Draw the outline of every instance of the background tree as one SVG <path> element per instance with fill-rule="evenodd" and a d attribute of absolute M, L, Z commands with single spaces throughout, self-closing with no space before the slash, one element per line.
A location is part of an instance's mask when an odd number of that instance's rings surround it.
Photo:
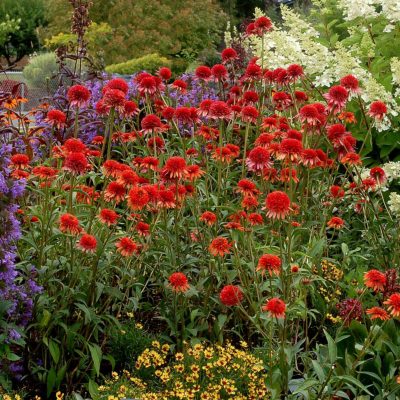
<path fill-rule="evenodd" d="M 5 41 L 0 43 L 0 56 L 4 57 L 9 65 L 19 61 L 26 55 L 28 55 L 39 49 L 38 27 L 45 25 L 45 10 L 43 0 L 0 0 L 0 24 L 7 21 L 10 17 L 14 20 L 19 20 L 19 29 L 14 29 L 6 35 Z"/>

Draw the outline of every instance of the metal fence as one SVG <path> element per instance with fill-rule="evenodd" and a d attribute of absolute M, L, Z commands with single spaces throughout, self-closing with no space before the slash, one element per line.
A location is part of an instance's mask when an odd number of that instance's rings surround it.
<path fill-rule="evenodd" d="M 27 112 L 37 107 L 42 104 L 45 98 L 51 96 L 57 88 L 57 84 L 55 80 L 51 80 L 39 86 L 33 86 L 28 83 L 21 72 L 16 71 L 0 73 L 0 91 L 11 92 L 15 86 L 17 89 L 16 95 L 27 99 L 27 102 L 21 104 L 22 112 Z"/>

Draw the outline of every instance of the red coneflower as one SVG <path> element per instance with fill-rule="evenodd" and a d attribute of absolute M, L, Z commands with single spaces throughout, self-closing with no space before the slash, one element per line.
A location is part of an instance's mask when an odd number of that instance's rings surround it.
<path fill-rule="evenodd" d="M 334 112 L 335 113 L 340 112 L 344 107 L 348 99 L 349 93 L 347 89 L 345 87 L 338 85 L 339 86 L 334 86 L 329 89 L 328 93 L 324 94 L 325 99 L 328 101 L 328 108 Z"/>
<path fill-rule="evenodd" d="M 295 162 L 301 157 L 303 153 L 303 148 L 302 143 L 300 140 L 288 138 L 287 139 L 283 139 L 281 143 L 280 144 L 277 156 L 277 159 L 290 161 Z"/>
<path fill-rule="evenodd" d="M 248 220 L 252 226 L 261 225 L 263 224 L 263 218 L 261 214 L 255 213 L 250 213 L 247 218 L 248 218 Z"/>
<path fill-rule="evenodd" d="M 127 203 L 131 210 L 140 210 L 144 208 L 149 202 L 150 201 L 150 197 L 148 193 L 144 188 L 138 187 L 134 187 L 129 191 L 128 196 L 128 198 Z"/>
<path fill-rule="evenodd" d="M 281 111 L 288 107 L 292 104 L 292 99 L 290 95 L 290 94 L 283 92 L 275 92 L 272 97 L 273 103 L 275 104 L 275 108 L 280 111 Z"/>
<path fill-rule="evenodd" d="M 181 93 L 185 93 L 187 88 L 187 83 L 185 81 L 178 79 L 174 81 L 171 86 L 175 89 L 181 92 Z"/>
<path fill-rule="evenodd" d="M 138 252 L 138 246 L 131 238 L 127 237 L 124 237 L 120 239 L 115 243 L 118 252 L 124 257 L 129 257 Z"/>
<path fill-rule="evenodd" d="M 385 274 L 375 269 L 372 269 L 364 274 L 364 282 L 365 286 L 371 288 L 375 291 L 384 291 L 385 287 L 387 283 L 387 279 Z"/>
<path fill-rule="evenodd" d="M 223 101 L 213 101 L 209 108 L 209 117 L 213 119 L 222 119 L 228 120 L 232 118 L 232 113 L 233 115 L 231 108 Z"/>
<path fill-rule="evenodd" d="M 339 217 L 333 217 L 327 222 L 327 226 L 334 229 L 341 229 L 344 225 L 344 220 Z"/>
<path fill-rule="evenodd" d="M 157 92 L 158 86 L 156 77 L 153 76 L 149 74 L 146 74 L 146 75 L 142 77 L 138 83 L 138 88 L 139 92 L 143 97 L 147 94 L 151 96 L 155 94 Z"/>
<path fill-rule="evenodd" d="M 312 149 L 304 149 L 302 153 L 301 159 L 301 163 L 305 166 L 312 168 L 319 164 L 319 158 L 318 158 L 316 150 Z"/>
<path fill-rule="evenodd" d="M 56 177 L 58 173 L 58 170 L 50 167 L 44 166 L 37 166 L 39 167 L 34 167 L 32 171 L 32 174 L 40 178 L 41 179 L 50 180 Z"/>
<path fill-rule="evenodd" d="M 206 171 L 201 170 L 201 168 L 197 165 L 189 165 L 191 166 L 187 166 L 186 175 L 187 179 L 191 181 L 194 181 L 201 177 L 205 172 Z"/>
<path fill-rule="evenodd" d="M 273 219 L 284 219 L 290 211 L 290 200 L 287 194 L 281 191 L 274 191 L 267 195 L 265 203 L 267 211 L 267 216 Z"/>
<path fill-rule="evenodd" d="M 280 318 L 285 318 L 286 306 L 286 305 L 283 300 L 282 300 L 278 298 L 273 298 L 267 301 L 267 302 L 262 308 L 263 311 L 267 311 L 271 317 Z"/>
<path fill-rule="evenodd" d="M 319 124 L 319 118 L 320 114 L 315 106 L 311 104 L 302 107 L 299 111 L 298 117 L 302 123 L 306 123 L 307 125 L 314 126 Z"/>
<path fill-rule="evenodd" d="M 123 171 L 118 175 L 117 182 L 128 187 L 132 187 L 140 182 L 140 178 L 139 177 L 133 170 L 129 169 Z"/>
<path fill-rule="evenodd" d="M 210 226 L 214 225 L 217 220 L 216 214 L 210 211 L 206 211 L 204 212 L 203 212 L 199 219 L 199 220 L 204 222 L 208 224 Z"/>
<path fill-rule="evenodd" d="M 104 137 L 102 136 L 99 135 L 95 136 L 92 140 L 92 144 L 100 145 L 103 144 L 104 141 Z"/>
<path fill-rule="evenodd" d="M 270 156 L 270 152 L 266 148 L 259 146 L 257 146 L 250 151 L 248 155 L 246 160 L 246 164 L 250 171 L 259 172 L 265 169 L 270 167 L 272 163 Z"/>
<path fill-rule="evenodd" d="M 377 119 L 378 120 L 382 120 L 386 114 L 387 112 L 387 107 L 385 103 L 381 101 L 375 101 L 371 103 L 368 114 L 372 117 Z"/>
<path fill-rule="evenodd" d="M 305 92 L 296 90 L 294 93 L 295 99 L 296 101 L 300 103 L 301 102 L 306 102 L 308 100 L 308 96 Z"/>
<path fill-rule="evenodd" d="M 141 221 L 136 225 L 136 229 L 140 237 L 141 236 L 149 236 L 150 234 L 150 225 L 142 221 Z"/>
<path fill-rule="evenodd" d="M 117 89 L 108 89 L 104 95 L 103 100 L 105 106 L 107 107 L 114 108 L 122 112 L 124 108 L 125 98 L 125 93 Z"/>
<path fill-rule="evenodd" d="M 114 90 L 114 89 L 118 90 L 122 92 L 126 95 L 128 92 L 129 88 L 128 84 L 124 79 L 120 78 L 114 78 L 107 82 L 102 91 L 103 95 L 104 94 L 110 89 Z"/>
<path fill-rule="evenodd" d="M 354 113 L 347 111 L 343 111 L 338 115 L 338 119 L 345 122 L 346 123 L 356 123 L 357 121 L 355 117 Z"/>
<path fill-rule="evenodd" d="M 241 113 L 241 118 L 243 122 L 248 123 L 253 123 L 253 124 L 257 122 L 257 117 L 258 119 L 259 114 L 258 110 L 253 106 L 246 106 L 242 108 Z"/>
<path fill-rule="evenodd" d="M 11 156 L 10 161 L 10 168 L 21 169 L 27 168 L 29 165 L 30 160 L 28 156 L 26 154 L 22 154 L 18 153 Z"/>
<path fill-rule="evenodd" d="M 360 156 L 356 153 L 352 152 L 350 152 L 341 158 L 340 162 L 343 164 L 354 165 L 354 166 L 361 165 L 362 163 Z"/>
<path fill-rule="evenodd" d="M 340 80 L 340 84 L 350 92 L 354 93 L 358 93 L 360 92 L 359 83 L 358 79 L 352 75 L 347 75 Z"/>
<path fill-rule="evenodd" d="M 291 79 L 292 81 L 296 81 L 299 78 L 303 76 L 304 76 L 304 71 L 302 67 L 300 65 L 296 64 L 290 64 L 287 69 L 287 73 Z"/>
<path fill-rule="evenodd" d="M 210 80 L 211 78 L 212 73 L 210 68 L 206 66 L 200 66 L 196 68 L 195 72 L 195 76 L 199 79 L 206 81 Z"/>
<path fill-rule="evenodd" d="M 221 58 L 223 63 L 227 63 L 231 61 L 236 60 L 238 57 L 238 53 L 232 48 L 225 48 L 221 53 Z"/>
<path fill-rule="evenodd" d="M 81 250 L 85 252 L 92 253 L 96 253 L 97 241 L 95 237 L 89 234 L 84 234 L 79 240 L 77 244 L 77 247 Z"/>
<path fill-rule="evenodd" d="M 173 156 L 168 159 L 165 164 L 162 170 L 162 174 L 164 178 L 171 179 L 171 180 L 176 179 L 181 179 L 185 177 L 186 177 L 187 171 L 187 167 L 185 159 L 181 157 L 177 156 Z"/>
<path fill-rule="evenodd" d="M 332 185 L 330 189 L 330 193 L 333 198 L 339 199 L 344 197 L 345 193 L 345 192 L 341 187 L 336 185 Z"/>
<path fill-rule="evenodd" d="M 379 184 L 383 184 L 386 180 L 387 179 L 386 176 L 385 171 L 380 167 L 372 167 L 370 171 L 370 176 L 376 180 Z"/>
<path fill-rule="evenodd" d="M 158 75 L 162 80 L 167 81 L 171 79 L 172 75 L 172 74 L 171 70 L 167 67 L 161 67 L 158 71 Z"/>
<path fill-rule="evenodd" d="M 70 87 L 67 93 L 67 97 L 69 102 L 70 102 L 71 106 L 82 107 L 86 105 L 86 104 L 89 100 L 91 96 L 90 92 L 85 86 L 81 85 L 75 85 L 71 87 Z"/>
<path fill-rule="evenodd" d="M 254 21 L 254 27 L 257 34 L 257 35 L 261 36 L 265 33 L 271 30 L 272 30 L 272 24 L 271 20 L 267 17 L 263 16 L 261 16 Z"/>
<path fill-rule="evenodd" d="M 228 307 L 237 305 L 241 303 L 244 297 L 244 295 L 240 287 L 233 285 L 228 285 L 223 287 L 220 293 L 220 299 L 221 303 Z"/>
<path fill-rule="evenodd" d="M 390 318 L 389 314 L 383 308 L 379 307 L 373 307 L 371 308 L 366 310 L 366 313 L 371 316 L 370 317 L 371 320 L 378 319 L 384 321 L 389 320 Z"/>
<path fill-rule="evenodd" d="M 258 271 L 262 271 L 263 272 L 268 271 L 270 276 L 274 275 L 280 275 L 281 269 L 281 265 L 282 263 L 280 257 L 277 256 L 272 254 L 265 254 L 260 257 L 260 258 L 258 262 L 256 270 Z"/>
<path fill-rule="evenodd" d="M 243 100 L 246 105 L 252 105 L 258 102 L 259 98 L 259 97 L 256 91 L 250 90 L 243 93 Z"/>
<path fill-rule="evenodd" d="M 257 188 L 255 184 L 255 183 L 250 180 L 246 179 L 243 179 L 238 182 L 237 188 L 237 192 L 238 192 L 246 196 L 255 196 L 259 194 L 260 192 Z"/>
<path fill-rule="evenodd" d="M 64 213 L 66 214 L 61 215 L 59 221 L 59 225 L 60 231 L 64 233 L 68 233 L 74 235 L 78 235 L 82 230 L 82 228 L 80 227 L 78 218 L 73 215 L 69 213 Z"/>
<path fill-rule="evenodd" d="M 99 220 L 103 223 L 109 226 L 114 225 L 117 221 L 119 217 L 119 216 L 114 210 L 108 209 L 102 209 L 99 214 L 98 217 Z"/>
<path fill-rule="evenodd" d="M 84 154 L 79 152 L 80 153 L 71 153 L 67 154 L 63 164 L 63 169 L 70 172 L 74 174 L 84 174 L 89 168 L 90 170 L 90 166 L 86 157 Z"/>
<path fill-rule="evenodd" d="M 157 202 L 157 206 L 161 208 L 175 208 L 176 206 L 176 202 L 177 200 L 175 194 L 175 193 L 177 193 L 170 189 L 161 189 L 158 191 Z"/>
<path fill-rule="evenodd" d="M 108 183 L 108 185 L 104 191 L 104 199 L 108 202 L 115 201 L 116 205 L 117 204 L 124 200 L 126 193 L 126 189 L 124 185 L 115 181 Z"/>
<path fill-rule="evenodd" d="M 59 129 L 65 126 L 66 121 L 66 117 L 65 113 L 59 110 L 53 109 L 48 112 L 45 121 L 49 123 L 51 126 L 59 128 Z"/>
<path fill-rule="evenodd" d="M 399 317 L 400 315 L 400 295 L 399 293 L 395 293 L 391 295 L 388 300 L 383 303 L 388 306 L 388 309 L 393 316 L 395 317 Z"/>
<path fill-rule="evenodd" d="M 209 249 L 210 253 L 214 256 L 218 256 L 222 257 L 226 255 L 227 254 L 229 254 L 232 243 L 229 243 L 227 239 L 223 237 L 218 237 L 214 239 L 213 239 L 210 245 L 209 244 Z"/>
<path fill-rule="evenodd" d="M 245 196 L 242 201 L 241 204 L 242 208 L 247 209 L 255 208 L 258 207 L 259 203 L 256 197 L 252 196 Z"/>
<path fill-rule="evenodd" d="M 180 272 L 174 272 L 176 273 L 172 273 L 168 279 L 169 281 L 169 286 L 176 292 L 186 292 L 189 288 L 188 280 L 185 274 L 184 274 Z"/>
<path fill-rule="evenodd" d="M 108 160 L 103 163 L 102 168 L 103 172 L 106 177 L 110 177 L 117 178 L 121 173 L 121 172 L 125 170 L 125 165 L 124 165 L 119 162 L 115 160 Z"/>
<path fill-rule="evenodd" d="M 223 80 L 227 78 L 228 74 L 226 67 L 222 64 L 216 64 L 211 68 L 211 72 L 215 80 Z"/>
<path fill-rule="evenodd" d="M 144 117 L 141 122 L 141 126 L 143 134 L 152 133 L 150 132 L 159 133 L 164 132 L 167 128 L 156 115 L 152 114 L 149 114 Z"/>
<path fill-rule="evenodd" d="M 64 143 L 62 147 L 64 153 L 85 153 L 87 149 L 86 145 L 79 139 L 72 138 L 68 138 Z"/>
<path fill-rule="evenodd" d="M 128 100 L 123 103 L 123 109 L 120 111 L 122 116 L 126 118 L 130 117 L 139 113 L 139 108 L 137 104 L 133 101 Z"/>

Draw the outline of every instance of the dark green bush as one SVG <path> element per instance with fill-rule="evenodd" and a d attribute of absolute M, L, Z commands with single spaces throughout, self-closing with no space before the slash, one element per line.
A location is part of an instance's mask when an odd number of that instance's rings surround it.
<path fill-rule="evenodd" d="M 136 58 L 122 63 L 114 64 L 110 65 L 106 67 L 106 72 L 127 75 L 143 71 L 146 71 L 150 73 L 155 73 L 161 66 L 171 67 L 172 63 L 170 60 L 165 57 L 161 56 L 157 54 L 149 54 L 142 57 Z"/>

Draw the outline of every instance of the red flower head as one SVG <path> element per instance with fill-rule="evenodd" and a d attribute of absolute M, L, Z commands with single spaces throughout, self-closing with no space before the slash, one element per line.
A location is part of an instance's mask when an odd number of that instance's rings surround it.
<path fill-rule="evenodd" d="M 238 56 L 237 51 L 232 48 L 225 48 L 221 53 L 222 62 L 225 63 L 235 60 L 239 57 Z"/>
<path fill-rule="evenodd" d="M 169 281 L 169 285 L 172 289 L 173 290 L 177 292 L 186 292 L 189 288 L 188 280 L 184 273 L 178 272 L 174 272 L 176 273 L 171 274 L 169 278 L 168 279 Z"/>
<path fill-rule="evenodd" d="M 172 75 L 172 74 L 171 70 L 167 67 L 161 67 L 158 71 L 158 75 L 162 80 L 167 81 L 171 79 Z"/>
<path fill-rule="evenodd" d="M 319 159 L 317 155 L 317 152 L 313 149 L 304 149 L 302 155 L 302 161 L 301 159 L 302 164 L 311 168 L 315 167 L 319 163 Z"/>
<path fill-rule="evenodd" d="M 166 162 L 162 171 L 162 174 L 164 178 L 172 180 L 175 179 L 183 179 L 187 174 L 187 167 L 185 159 L 181 157 L 177 156 L 174 156 L 169 158 Z"/>
<path fill-rule="evenodd" d="M 320 114 L 315 106 L 311 104 L 309 104 L 304 106 L 300 109 L 299 114 L 298 116 L 301 122 L 311 126 L 314 126 L 319 124 L 319 118 Z"/>
<path fill-rule="evenodd" d="M 324 95 L 328 102 L 328 108 L 334 112 L 335 113 L 340 112 L 344 107 L 348 99 L 349 93 L 347 89 L 345 87 L 341 86 L 334 86 L 329 89 L 328 93 Z"/>
<path fill-rule="evenodd" d="M 287 138 L 289 139 L 283 139 L 280 145 L 277 157 L 279 159 L 285 160 L 289 160 L 293 162 L 295 162 L 302 156 L 303 152 L 303 148 L 301 140 Z"/>
<path fill-rule="evenodd" d="M 387 180 L 385 172 L 382 168 L 378 167 L 372 167 L 370 171 L 370 176 L 375 179 L 378 183 L 382 184 Z"/>
<path fill-rule="evenodd" d="M 151 96 L 155 94 L 157 91 L 159 85 L 158 84 L 156 77 L 153 76 L 149 74 L 146 74 L 142 76 L 138 82 L 138 88 L 139 92 L 143 97 L 147 94 Z"/>
<path fill-rule="evenodd" d="M 374 269 L 369 271 L 364 274 L 364 282 L 366 286 L 367 287 L 371 288 L 376 291 L 384 291 L 387 281 L 386 275 L 383 273 L 377 270 Z"/>
<path fill-rule="evenodd" d="M 107 115 L 109 111 L 109 107 L 106 106 L 103 99 L 101 99 L 96 103 L 95 108 L 97 113 L 101 116 Z"/>
<path fill-rule="evenodd" d="M 266 198 L 266 202 L 267 216 L 274 219 L 284 219 L 290 211 L 290 200 L 287 194 L 281 191 L 275 191 L 268 194 Z"/>
<path fill-rule="evenodd" d="M 64 153 L 85 153 L 87 149 L 86 145 L 79 139 L 71 138 L 66 140 L 62 147 Z"/>
<path fill-rule="evenodd" d="M 228 120 L 232 118 L 232 111 L 231 109 L 225 102 L 221 101 L 213 101 L 209 108 L 209 117 L 213 119 L 223 119 Z"/>
<path fill-rule="evenodd" d="M 296 90 L 294 93 L 295 100 L 299 102 L 306 102 L 308 100 L 308 96 L 305 92 Z"/>
<path fill-rule="evenodd" d="M 129 191 L 128 196 L 128 206 L 129 206 L 131 210 L 140 210 L 144 208 L 149 202 L 150 201 L 150 197 L 148 193 L 144 188 L 138 187 L 134 187 Z"/>
<path fill-rule="evenodd" d="M 262 215 L 261 215 L 257 213 L 250 213 L 248 216 L 248 220 L 252 226 L 258 225 L 262 225 L 263 223 L 263 219 Z"/>
<path fill-rule="evenodd" d="M 159 133 L 164 131 L 167 129 L 165 125 L 163 125 L 161 121 L 156 115 L 150 114 L 144 117 L 141 122 L 142 132 L 145 134 L 153 132 L 155 133 Z"/>
<path fill-rule="evenodd" d="M 193 181 L 194 181 L 201 177 L 205 172 L 197 165 L 189 165 L 191 166 L 187 166 L 187 168 L 186 175 L 188 180 Z"/>
<path fill-rule="evenodd" d="M 119 216 L 114 210 L 108 209 L 102 209 L 99 214 L 98 217 L 99 220 L 103 223 L 109 226 L 114 225 L 117 221 L 119 217 Z"/>
<path fill-rule="evenodd" d="M 288 107 L 292 104 L 292 99 L 290 95 L 290 94 L 283 92 L 275 92 L 272 97 L 272 99 L 276 109 L 281 111 Z"/>
<path fill-rule="evenodd" d="M 86 156 L 82 153 L 78 152 L 80 153 L 72 152 L 74 153 L 69 153 L 65 158 L 63 165 L 63 169 L 68 171 L 74 174 L 83 174 L 88 170 L 90 169 L 90 164 L 89 166 Z"/>
<path fill-rule="evenodd" d="M 342 156 L 341 160 L 340 160 L 342 164 L 355 165 L 353 166 L 362 165 L 362 162 L 360 156 L 356 153 L 352 152 L 348 152 L 343 158 Z"/>
<path fill-rule="evenodd" d="M 51 180 L 57 176 L 58 170 L 50 167 L 44 166 L 39 166 L 34 168 L 33 168 L 32 172 L 34 176 L 36 176 L 40 178 L 41 179 L 47 180 Z"/>
<path fill-rule="evenodd" d="M 67 97 L 69 102 L 70 102 L 71 106 L 82 107 L 86 105 L 86 104 L 89 100 L 91 96 L 91 94 L 89 90 L 84 86 L 80 85 L 75 85 L 71 87 L 70 87 L 67 93 Z"/>
<path fill-rule="evenodd" d="M 118 78 L 114 78 L 107 82 L 102 91 L 103 95 L 104 94 L 110 89 L 114 90 L 114 89 L 118 90 L 122 92 L 126 95 L 128 93 L 129 87 L 127 83 L 124 79 Z"/>
<path fill-rule="evenodd" d="M 240 287 L 233 285 L 226 285 L 228 286 L 224 286 L 220 293 L 220 299 L 221 303 L 228 307 L 237 305 L 241 303 L 244 297 L 244 295 Z"/>
<path fill-rule="evenodd" d="M 260 66 L 254 63 L 249 63 L 246 69 L 244 76 L 245 80 L 251 82 L 260 79 L 262 76 L 262 70 Z"/>
<path fill-rule="evenodd" d="M 150 234 L 150 225 L 144 222 L 140 221 L 136 226 L 136 229 L 140 237 L 141 236 L 149 236 Z"/>
<path fill-rule="evenodd" d="M 339 217 L 332 217 L 327 223 L 328 227 L 335 229 L 341 229 L 344 225 L 344 220 Z"/>
<path fill-rule="evenodd" d="M 371 308 L 366 310 L 366 313 L 371 316 L 370 317 L 371 320 L 378 319 L 384 321 L 389 320 L 390 318 L 389 314 L 383 308 L 379 307 L 373 307 Z"/>
<path fill-rule="evenodd" d="M 359 83 L 358 79 L 352 75 L 347 75 L 340 80 L 340 84 L 350 92 L 354 93 L 358 93 L 360 92 Z"/>
<path fill-rule="evenodd" d="M 126 189 L 124 185 L 118 182 L 110 182 L 106 188 L 104 192 L 104 199 L 108 202 L 115 201 L 116 205 L 117 204 L 124 200 L 126 193 Z"/>
<path fill-rule="evenodd" d="M 106 177 L 110 177 L 117 178 L 121 173 L 121 172 L 125 170 L 125 165 L 122 164 L 115 160 L 108 160 L 103 163 L 102 168 L 103 172 Z"/>
<path fill-rule="evenodd" d="M 248 24 L 246 28 L 246 34 L 250 36 L 251 35 L 256 34 L 256 29 L 255 24 L 256 23 L 252 22 Z"/>
<path fill-rule="evenodd" d="M 18 153 L 11 156 L 10 163 L 10 167 L 16 169 L 23 169 L 28 167 L 29 165 L 30 160 L 28 156 L 26 154 L 22 154 Z"/>
<path fill-rule="evenodd" d="M 260 193 L 255 184 L 255 183 L 247 179 L 243 179 L 238 182 L 238 186 L 237 191 L 238 192 L 246 196 L 255 196 L 259 194 Z"/>
<path fill-rule="evenodd" d="M 61 232 L 70 234 L 74 235 L 78 235 L 82 230 L 83 229 L 79 226 L 79 222 L 78 218 L 71 214 L 67 213 L 66 213 L 60 216 L 59 224 L 59 227 Z"/>
<path fill-rule="evenodd" d="M 187 83 L 185 81 L 178 79 L 174 81 L 171 86 L 175 89 L 181 92 L 181 93 L 185 93 L 187 88 Z"/>
<path fill-rule="evenodd" d="M 217 218 L 215 214 L 213 212 L 209 211 L 205 211 L 200 217 L 199 220 L 204 222 L 208 224 L 210 226 L 214 225 L 217 220 Z"/>
<path fill-rule="evenodd" d="M 59 110 L 53 109 L 48 112 L 46 118 L 46 122 L 47 122 L 54 127 L 61 128 L 65 126 L 66 121 L 66 117 L 65 113 Z"/>
<path fill-rule="evenodd" d="M 241 117 L 242 121 L 247 123 L 251 123 L 255 124 L 259 115 L 259 113 L 257 109 L 255 107 L 251 106 L 246 106 L 242 108 L 241 113 Z"/>
<path fill-rule="evenodd" d="M 256 30 L 257 35 L 261 36 L 265 33 L 271 30 L 272 30 L 272 23 L 270 19 L 264 16 L 262 16 L 258 18 L 254 21 L 255 32 Z"/>
<path fill-rule="evenodd" d="M 259 99 L 259 97 L 256 91 L 250 90 L 245 92 L 244 92 L 242 97 L 245 104 L 247 105 L 251 105 L 257 103 Z"/>
<path fill-rule="evenodd" d="M 371 103 L 370 108 L 368 114 L 372 117 L 377 119 L 378 120 L 382 120 L 386 114 L 387 112 L 387 108 L 386 104 L 381 101 L 373 101 L 375 102 Z"/>
<path fill-rule="evenodd" d="M 271 317 L 280 318 L 285 318 L 286 306 L 286 305 L 283 300 L 282 300 L 278 298 L 273 298 L 267 301 L 267 302 L 262 308 L 263 311 L 267 311 Z"/>
<path fill-rule="evenodd" d="M 342 198 L 344 197 L 345 193 L 343 189 L 340 186 L 334 185 L 330 187 L 330 193 L 332 197 L 337 199 Z"/>
<path fill-rule="evenodd" d="M 400 315 L 400 295 L 399 293 L 395 293 L 391 295 L 388 300 L 383 303 L 386 305 L 387 305 L 389 310 L 394 317 L 399 317 Z"/>
<path fill-rule="evenodd" d="M 227 238 L 222 237 L 218 237 L 214 239 L 213 239 L 209 247 L 209 249 L 210 253 L 214 256 L 218 256 L 222 257 L 226 254 L 229 254 L 232 244 L 228 242 Z"/>
<path fill-rule="evenodd" d="M 274 275 L 280 275 L 281 269 L 281 265 L 282 263 L 280 257 L 277 256 L 272 254 L 265 254 L 260 257 L 256 270 L 264 272 L 267 271 L 269 272 L 270 276 Z"/>
<path fill-rule="evenodd" d="M 300 65 L 296 64 L 291 64 L 287 69 L 287 73 L 291 79 L 292 80 L 294 81 L 303 76 L 304 76 L 304 71 L 302 67 Z"/>
<path fill-rule="evenodd" d="M 130 117 L 139 113 L 139 109 L 137 104 L 133 101 L 132 101 L 129 100 L 124 102 L 124 106 L 122 111 L 121 112 L 122 116 L 126 118 Z"/>
<path fill-rule="evenodd" d="M 84 234 L 80 239 L 77 244 L 78 248 L 85 252 L 91 253 L 95 253 L 96 252 L 97 242 L 96 238 L 93 236 L 88 234 Z"/>
<path fill-rule="evenodd" d="M 124 237 L 122 238 L 116 242 L 116 247 L 118 252 L 124 257 L 129 257 L 138 252 L 138 246 L 133 240 L 128 237 Z"/>
<path fill-rule="evenodd" d="M 265 169 L 270 167 L 272 163 L 270 156 L 270 152 L 266 148 L 259 146 L 257 146 L 250 151 L 246 160 L 246 164 L 250 171 L 259 172 Z"/>
<path fill-rule="evenodd" d="M 215 64 L 211 69 L 212 74 L 215 80 L 223 80 L 227 78 L 228 74 L 226 67 L 222 64 Z"/>
<path fill-rule="evenodd" d="M 121 113 L 124 109 L 125 99 L 125 93 L 120 90 L 116 89 L 108 89 L 105 93 L 103 99 L 104 104 L 106 107 L 115 108 L 121 111 Z"/>
<path fill-rule="evenodd" d="M 198 66 L 195 71 L 195 75 L 198 79 L 206 81 L 210 80 L 211 78 L 212 73 L 210 68 L 206 66 Z"/>

